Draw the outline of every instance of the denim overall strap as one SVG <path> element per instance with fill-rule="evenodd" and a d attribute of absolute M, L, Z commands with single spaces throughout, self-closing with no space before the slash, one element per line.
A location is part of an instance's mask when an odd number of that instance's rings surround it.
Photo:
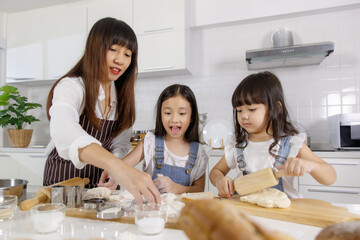
<path fill-rule="evenodd" d="M 157 169 L 161 169 L 164 162 L 164 137 L 162 136 L 155 136 L 155 168 Z"/>
<path fill-rule="evenodd" d="M 244 149 L 245 148 L 240 148 L 242 147 L 238 148 L 237 149 L 238 156 L 237 157 L 238 168 L 243 172 L 244 176 L 246 173 L 245 169 L 246 165 L 244 158 L 244 153 L 243 155 Z"/>
<path fill-rule="evenodd" d="M 285 161 L 286 161 L 290 151 L 291 147 L 290 141 L 291 137 L 292 136 L 288 136 L 283 138 L 282 138 L 280 142 L 280 146 L 278 154 L 276 157 L 274 165 L 274 167 L 281 165 L 283 165 Z M 281 176 L 279 179 L 279 183 L 275 186 L 271 187 L 281 191 L 284 192 L 282 180 Z"/>
<path fill-rule="evenodd" d="M 287 137 L 282 138 L 280 142 L 280 146 L 278 154 L 276 157 L 274 165 L 274 167 L 281 165 L 283 165 L 285 161 L 286 161 L 290 151 L 292 145 L 290 143 L 291 136 L 287 136 Z"/>
<path fill-rule="evenodd" d="M 198 150 L 199 146 L 199 143 L 195 142 L 191 142 L 190 144 L 190 148 L 189 157 L 186 163 L 185 167 L 186 171 L 185 169 L 186 174 L 190 174 L 191 171 L 195 164 L 197 157 Z"/>

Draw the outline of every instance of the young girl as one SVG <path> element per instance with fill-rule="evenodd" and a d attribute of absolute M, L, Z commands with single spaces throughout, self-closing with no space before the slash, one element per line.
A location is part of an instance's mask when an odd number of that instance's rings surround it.
<path fill-rule="evenodd" d="M 50 123 L 50 130 L 51 140 L 46 151 L 48 155 L 44 172 L 44 185 L 49 185 L 79 176 L 90 178 L 90 187 L 95 187 L 99 183 L 103 168 L 120 184 L 133 194 L 138 203 L 142 202 L 142 194 L 150 202 L 160 202 L 160 194 L 148 175 L 122 162 L 119 157 L 126 155 L 130 147 L 131 126 L 133 125 L 135 118 L 134 83 L 136 78 L 138 46 L 135 33 L 125 22 L 112 18 L 104 18 L 95 23 L 89 34 L 83 56 L 75 66 L 55 83 L 49 93 L 47 104 L 47 112 Z"/>
<path fill-rule="evenodd" d="M 320 183 L 328 186 L 336 181 L 336 173 L 333 167 L 315 155 L 304 142 L 305 142 L 306 135 L 297 131 L 289 119 L 288 112 L 286 108 L 281 83 L 275 75 L 269 72 L 261 72 L 259 73 L 250 75 L 243 80 L 237 87 L 234 92 L 232 98 L 233 113 L 235 129 L 235 138 L 225 146 L 225 154 L 210 172 L 210 179 L 213 185 L 217 187 L 220 196 L 225 197 L 232 197 L 234 190 L 233 179 L 226 176 L 230 169 L 234 169 L 238 172 L 237 177 L 246 174 L 261 170 L 268 167 L 280 169 L 284 169 L 286 176 L 281 178 L 276 188 L 284 192 L 291 198 L 302 197 L 293 187 L 293 182 L 294 176 L 302 176 L 308 173 Z"/>
<path fill-rule="evenodd" d="M 198 127 L 199 122 L 197 105 L 195 97 L 193 93 L 189 87 L 182 85 L 177 84 L 167 87 L 161 94 L 157 102 L 157 112 L 155 133 L 148 132 L 145 137 L 127 157 L 123 160 L 132 166 L 136 165 L 143 159 L 145 160 L 143 166 L 144 171 L 151 175 L 154 182 L 161 193 L 169 192 L 173 193 L 196 192 L 204 191 L 205 181 L 205 174 L 211 150 L 211 148 L 207 146 L 199 144 Z"/>

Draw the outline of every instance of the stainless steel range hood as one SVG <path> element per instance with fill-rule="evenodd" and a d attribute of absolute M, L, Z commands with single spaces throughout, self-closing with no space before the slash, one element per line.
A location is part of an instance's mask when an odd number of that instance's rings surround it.
<path fill-rule="evenodd" d="M 287 67 L 309 65 L 314 65 L 319 64 L 328 56 L 334 51 L 334 42 L 321 42 L 319 43 L 307 44 L 287 46 L 285 47 L 277 47 L 264 49 L 246 50 L 246 56 L 247 66 L 249 70 L 262 69 L 283 67 Z"/>

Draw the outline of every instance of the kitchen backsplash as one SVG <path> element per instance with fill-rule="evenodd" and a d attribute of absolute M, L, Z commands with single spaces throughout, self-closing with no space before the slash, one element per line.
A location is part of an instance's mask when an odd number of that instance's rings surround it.
<path fill-rule="evenodd" d="M 245 50 L 271 47 L 270 38 L 272 31 L 283 26 L 288 27 L 294 35 L 294 44 L 302 44 L 326 41 L 331 41 L 335 43 L 335 51 L 319 65 L 296 67 L 268 69 L 277 75 L 282 82 L 289 111 L 293 120 L 299 124 L 311 137 L 311 144 L 328 145 L 328 134 L 327 117 L 334 114 L 356 112 L 360 111 L 360 9 L 355 9 L 302 16 L 278 17 L 229 24 L 213 27 L 204 27 L 200 29 L 193 29 L 192 43 L 193 75 L 138 79 L 136 85 L 136 100 L 137 112 L 136 121 L 133 129 L 153 129 L 155 124 L 155 106 L 157 98 L 163 89 L 169 85 L 176 83 L 185 84 L 192 88 L 196 96 L 200 113 L 208 112 L 208 121 L 219 117 L 232 122 L 232 114 L 231 97 L 235 88 L 242 79 L 255 71 L 247 71 L 245 59 Z M 40 144 L 47 143 L 49 139 L 48 123 L 45 112 L 45 102 L 50 86 L 36 86 L 29 91 L 31 100 L 44 103 L 43 111 L 40 115 L 42 122 L 33 124 L 35 134 L 32 144 Z"/>

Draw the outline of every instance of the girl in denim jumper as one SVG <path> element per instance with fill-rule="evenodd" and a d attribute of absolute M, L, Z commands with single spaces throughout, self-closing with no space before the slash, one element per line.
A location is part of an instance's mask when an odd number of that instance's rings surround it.
<path fill-rule="evenodd" d="M 205 181 L 205 174 L 209 157 L 212 149 L 206 145 L 199 144 L 198 128 L 199 120 L 196 99 L 191 89 L 184 85 L 175 84 L 166 88 L 159 97 L 157 104 L 156 129 L 154 133 L 148 132 L 145 137 L 128 156 L 123 159 L 130 165 L 134 166 L 144 159 L 143 170 L 152 176 L 153 181 L 161 193 L 169 192 L 173 193 L 200 192 L 204 191 Z"/>
<path fill-rule="evenodd" d="M 233 115 L 235 130 L 235 138 L 228 141 L 225 145 L 225 154 L 210 172 L 210 179 L 213 185 L 216 186 L 221 197 L 231 197 L 235 193 L 233 179 L 225 175 L 232 169 L 238 172 L 236 177 L 271 167 L 277 170 L 284 169 L 286 176 L 281 178 L 278 185 L 274 187 L 284 192 L 291 198 L 297 198 L 301 196 L 293 186 L 294 176 L 302 176 L 305 174 L 309 174 L 320 183 L 328 186 L 336 181 L 336 173 L 333 167 L 315 155 L 305 143 L 306 135 L 298 132 L 290 121 L 286 107 L 282 87 L 278 78 L 273 74 L 269 72 L 261 72 L 247 76 L 237 87 L 234 92 L 232 97 Z"/>

